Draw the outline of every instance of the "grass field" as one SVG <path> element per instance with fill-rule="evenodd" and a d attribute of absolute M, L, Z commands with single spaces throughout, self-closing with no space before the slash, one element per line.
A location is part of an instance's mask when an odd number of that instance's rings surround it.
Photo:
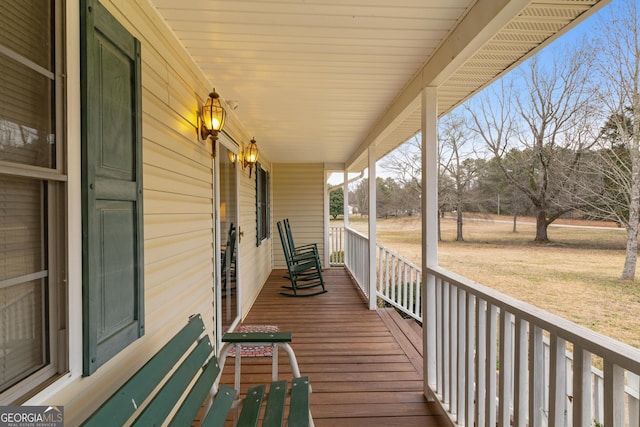
<path fill-rule="evenodd" d="M 442 241 L 439 245 L 439 264 L 443 267 L 504 293 L 527 302 L 636 347 L 640 347 L 640 283 L 619 282 L 619 277 L 624 263 L 625 233 L 623 229 L 600 227 L 582 227 L 585 223 L 579 223 L 580 227 L 553 225 L 549 228 L 550 245 L 534 244 L 535 228 L 534 223 L 518 223 L 517 232 L 513 234 L 511 218 L 466 218 L 463 229 L 465 242 L 455 242 L 455 220 L 446 218 L 441 221 Z M 421 218 L 378 219 L 377 230 L 378 242 L 420 266 Z M 366 233 L 366 219 L 350 218 L 351 226 Z"/>

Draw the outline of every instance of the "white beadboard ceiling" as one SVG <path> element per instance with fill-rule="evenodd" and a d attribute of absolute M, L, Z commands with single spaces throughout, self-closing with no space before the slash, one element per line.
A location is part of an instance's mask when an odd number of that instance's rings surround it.
<path fill-rule="evenodd" d="M 602 5 L 606 0 L 296 0 L 149 0 L 225 101 L 237 101 L 235 113 L 251 136 L 255 136 L 261 150 L 274 162 L 348 164 L 353 171 L 367 166 L 364 157 L 367 145 L 376 144 L 378 156 L 384 155 L 420 130 L 420 91 L 427 86 L 438 86 L 439 114 L 444 114 Z"/>

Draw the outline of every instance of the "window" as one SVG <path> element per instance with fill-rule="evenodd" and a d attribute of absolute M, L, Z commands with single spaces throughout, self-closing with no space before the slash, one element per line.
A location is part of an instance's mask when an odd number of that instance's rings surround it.
<path fill-rule="evenodd" d="M 269 173 L 264 170 L 259 163 L 256 166 L 256 215 L 257 241 L 256 245 L 260 246 L 262 241 L 270 237 L 270 205 L 269 200 L 270 190 Z"/>
<path fill-rule="evenodd" d="M 57 34 L 62 34 L 56 15 L 56 2 L 45 2 L 46 6 L 38 0 L 4 2 L 0 11 L 0 140 L 0 249 L 0 405 L 19 403 L 34 389 L 47 380 L 66 369 L 66 348 L 59 349 L 58 337 L 65 335 L 66 313 L 65 248 L 64 207 L 66 182 L 62 128 L 63 106 L 61 85 L 56 77 L 62 74 L 60 62 L 61 51 L 55 47 L 63 44 Z"/>

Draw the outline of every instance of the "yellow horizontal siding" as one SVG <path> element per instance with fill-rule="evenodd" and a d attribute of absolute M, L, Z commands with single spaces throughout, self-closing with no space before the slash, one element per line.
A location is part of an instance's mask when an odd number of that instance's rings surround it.
<path fill-rule="evenodd" d="M 181 194 L 173 194 L 152 190 L 145 190 L 144 195 L 144 204 L 145 212 L 157 214 L 170 214 L 193 213 L 210 213 L 212 208 L 212 199 L 195 197 Z"/>
<path fill-rule="evenodd" d="M 146 241 L 167 236 L 186 234 L 211 228 L 211 217 L 210 213 L 198 214 L 185 213 L 180 215 L 159 215 L 147 214 L 145 217 L 145 223 L 144 236 Z"/>
<path fill-rule="evenodd" d="M 257 246 L 256 211 L 256 189 L 255 170 L 249 179 L 248 169 L 240 173 L 240 197 L 241 229 L 244 234 L 240 243 L 240 259 L 238 260 L 241 280 L 241 308 L 243 315 L 247 314 L 267 279 L 272 269 L 272 243 L 274 236 L 272 229 L 271 238 L 262 241 L 260 246 Z M 270 165 L 267 159 L 262 156 L 260 165 L 270 173 Z"/>
<path fill-rule="evenodd" d="M 214 244 L 213 221 L 213 174 L 210 142 L 199 141 L 196 131 L 196 111 L 211 90 L 210 84 L 146 0 L 101 0 L 106 7 L 142 44 L 142 98 L 143 178 L 145 285 L 145 334 L 89 377 L 78 378 L 56 393 L 55 404 L 65 405 L 65 422 L 70 425 L 77 425 L 136 370 L 141 366 L 176 332 L 185 324 L 190 315 L 201 312 L 209 334 L 214 338 L 213 276 L 213 252 Z M 245 135 L 244 129 L 234 117 L 226 125 L 237 135 Z M 80 7 L 78 2 L 67 4 L 71 8 Z"/>
<path fill-rule="evenodd" d="M 145 176 L 144 186 L 146 189 L 177 194 L 183 194 L 201 198 L 211 198 L 212 188 L 210 182 L 200 181 L 191 176 L 184 174 L 182 170 L 179 172 L 165 168 L 161 168 L 151 165 L 147 165 L 144 169 L 144 178 Z"/>
<path fill-rule="evenodd" d="M 147 121 L 151 124 L 156 123 L 156 127 L 163 131 L 165 136 L 160 138 L 158 142 L 169 140 L 174 140 L 182 144 L 182 149 L 186 149 L 186 153 L 206 150 L 210 152 L 210 141 L 199 141 L 195 123 L 196 117 L 196 99 L 192 98 L 193 107 L 194 111 L 187 117 L 181 115 L 172 109 L 159 98 L 154 95 L 151 91 L 143 90 L 143 135 L 146 128 Z"/>
<path fill-rule="evenodd" d="M 273 189 L 273 229 L 277 241 L 273 244 L 274 260 L 274 267 L 279 268 L 285 268 L 286 266 L 276 223 L 285 219 L 289 219 L 296 247 L 304 244 L 317 243 L 321 258 L 324 251 L 324 195 L 325 181 L 323 164 L 274 164 L 272 181 Z"/>
<path fill-rule="evenodd" d="M 162 134 L 152 127 L 148 127 L 143 130 L 144 139 L 143 144 L 143 155 L 144 167 L 151 165 L 167 170 L 171 167 L 179 166 L 179 169 L 173 169 L 172 172 L 182 174 L 203 182 L 211 183 L 211 169 L 210 158 L 207 163 L 203 163 L 196 155 L 202 156 L 201 150 L 188 149 L 184 150 L 180 150 L 180 145 L 174 142 L 171 146 L 163 145 L 159 142 L 159 138 L 153 139 L 149 139 Z M 168 141 L 172 140 L 167 136 Z M 191 158 L 196 156 L 196 160 Z M 147 184 L 145 180 L 144 184 Z"/>

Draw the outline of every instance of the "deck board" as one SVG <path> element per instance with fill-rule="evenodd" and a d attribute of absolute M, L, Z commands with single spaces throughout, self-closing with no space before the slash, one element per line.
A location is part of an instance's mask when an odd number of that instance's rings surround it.
<path fill-rule="evenodd" d="M 280 330 L 293 332 L 292 347 L 295 351 L 302 375 L 309 375 L 313 391 L 311 395 L 311 410 L 316 426 L 449 426 L 449 421 L 436 402 L 427 402 L 423 395 L 421 355 L 410 345 L 416 334 L 405 336 L 387 318 L 391 315 L 370 311 L 347 273 L 342 269 L 329 269 L 324 272 L 328 293 L 308 298 L 293 298 L 279 295 L 280 286 L 288 284 L 282 269 L 274 271 L 243 323 L 278 325 Z M 271 360 L 267 358 L 243 358 L 242 388 L 270 381 Z M 280 351 L 279 368 L 282 379 L 291 374 L 286 355 Z M 228 361 L 223 373 L 223 383 L 233 384 L 233 363 Z"/>

